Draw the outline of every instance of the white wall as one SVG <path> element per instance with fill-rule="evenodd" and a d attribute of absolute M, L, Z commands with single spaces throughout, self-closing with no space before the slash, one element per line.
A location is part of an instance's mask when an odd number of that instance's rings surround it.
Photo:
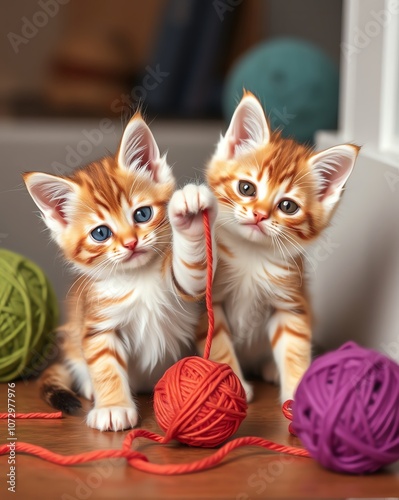
<path fill-rule="evenodd" d="M 327 233 L 331 245 L 328 252 L 321 253 L 323 261 L 316 261 L 316 272 L 311 274 L 312 293 L 316 317 L 315 342 L 324 349 L 337 347 L 345 341 L 351 339 L 384 352 L 399 361 L 399 171 L 394 164 L 390 165 L 374 154 L 365 146 L 358 159 L 339 208 Z M 319 133 L 317 142 L 320 150 L 344 142 L 344 138 L 332 133 Z"/>

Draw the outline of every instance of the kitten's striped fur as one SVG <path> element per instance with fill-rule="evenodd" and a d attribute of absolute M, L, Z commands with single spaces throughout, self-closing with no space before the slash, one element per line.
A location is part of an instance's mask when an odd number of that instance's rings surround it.
<path fill-rule="evenodd" d="M 303 275 L 304 270 L 303 255 L 306 244 L 314 239 L 327 227 L 345 184 L 352 170 L 359 148 L 353 145 L 342 145 L 317 154 L 311 148 L 281 137 L 279 132 L 271 133 L 263 110 L 258 100 L 250 92 L 245 92 L 242 100 L 235 112 L 226 135 L 221 138 L 216 151 L 207 168 L 207 182 L 218 199 L 219 211 L 216 226 L 219 257 L 214 286 L 216 329 L 211 355 L 213 359 L 230 364 L 242 380 L 250 400 L 253 391 L 243 377 L 242 371 L 261 371 L 266 380 L 276 382 L 280 379 L 282 401 L 292 397 L 298 382 L 310 363 L 311 349 L 312 316 Z M 283 199 L 299 205 L 299 211 L 290 215 L 284 212 L 278 206 Z M 201 350 L 203 347 L 207 320 L 204 314 L 197 332 Z M 255 189 L 254 195 L 246 196 L 239 191 L 239 181 L 249 182 Z"/>
<path fill-rule="evenodd" d="M 212 226 L 217 212 L 216 201 L 206 186 L 189 185 L 174 193 L 175 181 L 165 157 L 161 157 L 153 136 L 140 115 L 135 115 L 126 128 L 117 156 L 105 158 L 78 170 L 68 178 L 39 173 L 27 173 L 24 177 L 28 190 L 41 211 L 45 222 L 69 261 L 80 274 L 68 295 L 69 321 L 61 330 L 60 343 L 62 354 L 59 361 L 46 370 L 41 378 L 42 392 L 49 403 L 65 411 L 73 411 L 81 405 L 72 390 L 94 401 L 94 407 L 87 416 L 88 426 L 103 430 L 119 430 L 136 426 L 138 413 L 131 391 L 140 388 L 149 388 L 170 364 L 180 356 L 182 348 L 191 343 L 201 310 L 206 281 L 206 255 L 202 211 L 208 208 Z M 139 207 L 152 207 L 153 216 L 146 222 L 136 222 L 133 217 Z M 90 233 L 103 224 L 110 229 L 113 235 L 100 243 Z"/>

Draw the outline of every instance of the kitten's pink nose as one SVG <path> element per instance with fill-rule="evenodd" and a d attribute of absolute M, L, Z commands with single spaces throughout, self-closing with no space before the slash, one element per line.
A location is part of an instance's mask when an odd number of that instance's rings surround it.
<path fill-rule="evenodd" d="M 137 240 L 131 240 L 133 241 L 125 242 L 123 246 L 128 249 L 132 251 L 134 250 L 137 245 Z"/>
<path fill-rule="evenodd" d="M 254 210 L 253 214 L 254 214 L 256 224 L 258 224 L 260 222 L 269 218 L 269 214 L 259 211 L 255 212 Z"/>

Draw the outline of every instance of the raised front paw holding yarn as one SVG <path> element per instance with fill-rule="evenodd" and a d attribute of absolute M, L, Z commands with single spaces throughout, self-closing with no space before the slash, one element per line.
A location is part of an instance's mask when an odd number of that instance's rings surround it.
<path fill-rule="evenodd" d="M 204 233 L 204 228 L 202 214 L 203 210 L 208 210 L 210 222 L 212 226 L 217 216 L 217 203 L 215 198 L 209 189 L 204 185 L 188 184 L 182 189 L 175 192 L 169 204 L 168 214 L 172 227 L 176 230 L 183 233 L 187 236 L 192 237 L 201 237 Z"/>

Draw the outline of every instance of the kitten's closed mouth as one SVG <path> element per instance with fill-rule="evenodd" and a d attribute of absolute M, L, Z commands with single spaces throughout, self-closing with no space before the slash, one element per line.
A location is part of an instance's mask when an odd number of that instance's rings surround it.
<path fill-rule="evenodd" d="M 140 256 L 145 254 L 147 252 L 143 250 L 138 250 L 133 252 L 125 258 L 123 262 L 128 262 Z"/>
<path fill-rule="evenodd" d="M 244 225 L 258 232 L 260 232 L 266 235 L 268 234 L 257 224 L 255 223 L 245 223 L 242 225 Z"/>

